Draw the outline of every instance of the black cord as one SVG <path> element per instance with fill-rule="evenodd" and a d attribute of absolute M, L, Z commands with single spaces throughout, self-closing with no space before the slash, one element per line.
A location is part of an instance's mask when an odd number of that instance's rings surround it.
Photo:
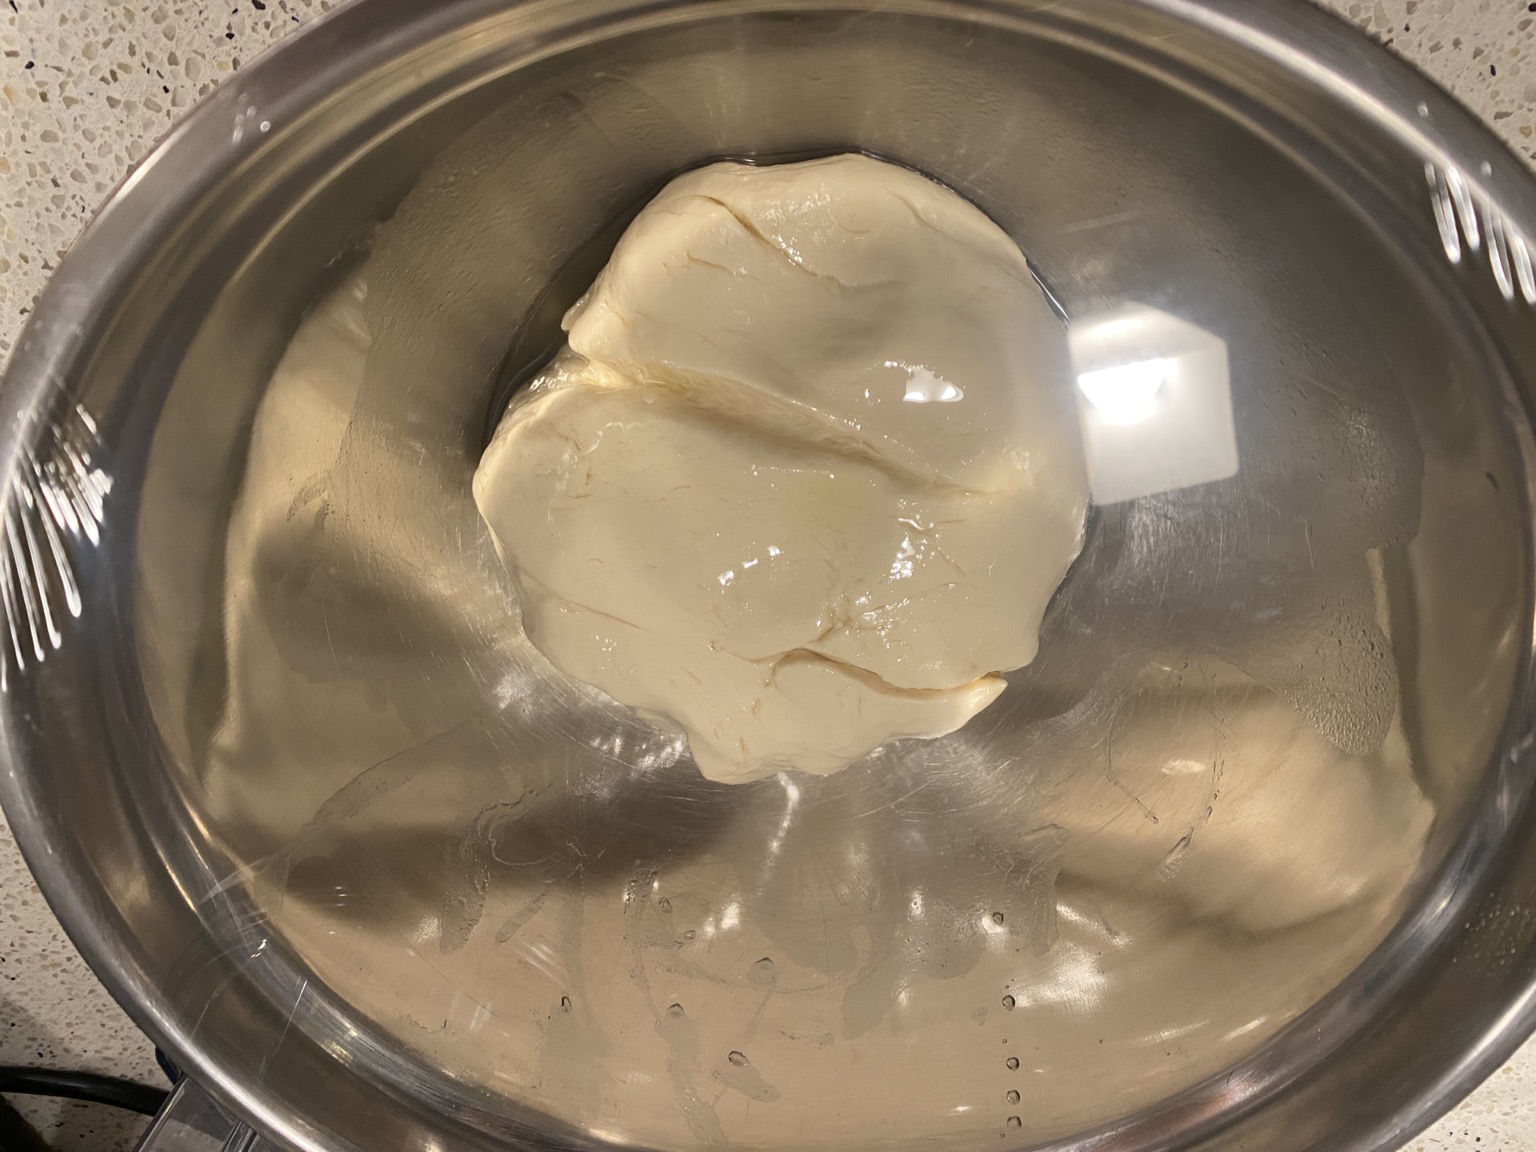
<path fill-rule="evenodd" d="M 49 1152 L 49 1149 L 35 1129 L 18 1112 L 2 1099 L 0 1099 L 0 1148 L 8 1152 Z"/>
<path fill-rule="evenodd" d="M 167 1055 L 158 1046 L 154 1052 L 156 1063 L 172 1085 L 179 1083 L 183 1075 L 181 1071 Z"/>
<path fill-rule="evenodd" d="M 169 1095 L 166 1091 L 119 1078 L 84 1072 L 70 1072 L 9 1066 L 0 1066 L 0 1094 L 34 1095 L 65 1098 L 93 1102 L 152 1116 L 156 1115 Z"/>

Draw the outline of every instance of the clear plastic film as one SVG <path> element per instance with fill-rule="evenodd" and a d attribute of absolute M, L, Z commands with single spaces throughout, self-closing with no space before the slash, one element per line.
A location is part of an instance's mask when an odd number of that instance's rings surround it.
<path fill-rule="evenodd" d="M 918 43 L 897 20 L 869 22 L 850 63 L 826 40 L 771 27 L 751 54 L 678 33 L 594 69 L 555 66 L 442 152 L 303 318 L 261 394 L 221 552 L 215 638 L 199 655 L 219 691 L 159 705 L 163 725 L 202 733 L 182 746 L 191 787 L 265 920 L 331 993 L 417 1061 L 599 1136 L 659 1146 L 964 1140 L 992 1132 L 1040 1140 L 1072 1134 L 1168 1098 L 1246 1057 L 1343 979 L 1395 924 L 1472 785 L 1467 768 L 1488 740 L 1441 686 L 1475 666 L 1498 679 L 1478 640 L 1447 627 L 1443 604 L 1460 579 L 1508 591 L 1508 566 L 1458 574 L 1457 534 L 1479 517 L 1498 453 L 1473 417 L 1438 400 L 1445 355 L 1404 287 L 1396 309 L 1361 302 L 1394 278 L 1394 262 L 1348 207 L 1276 149 L 1204 106 L 1102 63 L 1076 70 L 1053 47 L 1031 72 L 951 29 Z M 552 668 L 522 634 L 517 593 L 470 496 L 470 477 L 514 381 L 559 342 L 552 321 L 592 279 L 623 222 L 667 176 L 713 158 L 801 155 L 834 139 L 910 165 L 965 194 L 1016 239 L 1064 315 L 1074 363 L 1060 382 L 1078 409 L 1095 495 L 1084 548 L 1047 611 L 1038 655 L 993 706 L 944 739 L 897 742 L 827 779 L 786 774 L 739 787 L 702 779 L 677 728 L 636 714 Z M 874 123 L 849 104 L 783 95 L 779 115 L 749 126 L 747 94 L 786 68 L 848 71 L 893 105 Z M 986 155 L 950 145 L 979 100 L 1019 135 Z M 1327 243 L 1296 245 L 1298 219 Z"/>

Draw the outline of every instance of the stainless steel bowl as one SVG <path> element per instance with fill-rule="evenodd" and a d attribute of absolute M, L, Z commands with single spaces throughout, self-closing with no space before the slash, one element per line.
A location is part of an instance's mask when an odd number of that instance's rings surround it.
<path fill-rule="evenodd" d="M 121 188 L 57 272 L 20 343 L 4 385 L 4 806 L 31 865 L 77 945 L 141 1025 L 230 1106 L 279 1140 L 307 1148 L 699 1146 L 1287 1149 L 1393 1147 L 1450 1106 L 1533 1029 L 1536 846 L 1530 809 L 1531 381 L 1536 380 L 1536 184 L 1483 128 L 1412 70 L 1309 7 L 1280 0 L 900 0 L 896 3 L 367 1 L 336 12 L 233 80 L 189 117 Z M 994 708 L 952 739 L 895 745 L 836 777 L 729 788 L 700 779 L 679 740 L 553 672 L 522 639 L 515 599 L 468 497 L 468 478 L 508 384 L 554 340 L 551 318 L 600 263 L 627 215 L 669 175 L 720 155 L 765 160 L 852 148 L 908 163 L 966 194 L 1017 238 L 1078 334 L 1135 306 L 1221 347 L 1239 473 L 1097 508 L 1085 552 L 1051 608 L 1040 656 Z"/>

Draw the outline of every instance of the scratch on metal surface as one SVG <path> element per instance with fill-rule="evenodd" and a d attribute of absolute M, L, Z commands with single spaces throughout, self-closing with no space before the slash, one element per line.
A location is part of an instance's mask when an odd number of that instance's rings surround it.
<path fill-rule="evenodd" d="M 1142 210 L 1136 209 L 1084 220 L 1063 226 L 1060 232 L 1068 234 L 1090 231 L 1135 221 L 1145 214 Z"/>
<path fill-rule="evenodd" d="M 1110 784 L 1135 804 L 1145 819 L 1155 825 L 1160 823 L 1160 819 L 1156 812 L 1151 808 L 1124 783 L 1115 771 L 1113 766 L 1114 750 L 1114 723 L 1111 719 L 1105 741 L 1104 773 Z"/>
<path fill-rule="evenodd" d="M 0 667 L 0 690 L 7 690 L 15 677 L 63 645 L 65 617 L 78 618 L 84 608 L 74 558 L 79 549 L 96 546 L 100 541 L 106 497 L 111 492 L 112 480 L 95 461 L 99 446 L 97 424 L 84 407 L 77 404 L 51 425 L 39 446 L 24 448 L 21 466 L 5 502 L 4 543 L 0 550 L 0 606 L 4 612 L 9 643 Z"/>
<path fill-rule="evenodd" d="M 280 1034 L 263 1057 L 258 1069 L 258 1077 L 264 1077 L 271 1060 L 286 1038 L 299 1011 L 308 989 L 309 980 L 305 978 L 301 982 L 292 1006 L 285 1015 L 283 1026 Z"/>
<path fill-rule="evenodd" d="M 522 930 L 541 910 L 549 894 L 549 885 L 547 884 L 532 897 L 524 906 L 507 918 L 495 935 L 496 944 L 505 944 L 519 934 Z"/>

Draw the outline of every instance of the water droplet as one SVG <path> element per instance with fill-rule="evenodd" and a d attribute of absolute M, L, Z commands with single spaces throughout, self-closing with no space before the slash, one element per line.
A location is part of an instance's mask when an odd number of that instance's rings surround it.
<path fill-rule="evenodd" d="M 672 1003 L 667 1010 L 668 1015 L 675 1017 L 680 1017 L 684 1015 L 684 1009 L 680 1003 Z"/>
<path fill-rule="evenodd" d="M 569 996 L 562 995 L 560 999 L 560 1007 L 562 1011 L 569 1012 L 572 1006 L 572 1002 Z"/>
<path fill-rule="evenodd" d="M 670 899 L 664 897 L 657 901 L 658 910 L 664 913 L 670 913 L 672 910 L 672 905 Z"/>
<path fill-rule="evenodd" d="M 1000 925 L 1004 924 L 1005 920 L 1005 916 L 1003 912 L 999 911 L 992 912 L 992 919 L 995 924 Z"/>
<path fill-rule="evenodd" d="M 747 1058 L 741 1051 L 731 1051 L 727 1057 L 728 1061 L 735 1066 L 745 1066 L 748 1062 Z"/>
<path fill-rule="evenodd" d="M 1016 1057 L 1009 1057 L 1006 1061 L 1006 1067 L 1010 1070 L 1018 1070 L 1020 1066 L 1020 1060 Z"/>
<path fill-rule="evenodd" d="M 1013 1105 L 1019 1104 L 1021 1099 L 1021 1094 L 1016 1090 L 1009 1090 L 1006 1094 L 1005 1098 L 1008 1104 Z"/>
<path fill-rule="evenodd" d="M 1018 1129 L 1022 1127 L 1022 1120 L 1018 1115 L 1008 1116 L 1006 1123 L 1007 1127 L 1011 1129 Z"/>
<path fill-rule="evenodd" d="M 769 957 L 765 956 L 754 963 L 748 971 L 748 979 L 750 983 L 760 986 L 767 986 L 776 983 L 776 967 L 774 961 Z"/>
<path fill-rule="evenodd" d="M 1005 995 L 1002 999 L 1002 1004 L 1005 1009 L 1010 1010 L 1014 1009 L 1016 1005 L 1016 1001 L 1015 997 L 1011 995 Z"/>

